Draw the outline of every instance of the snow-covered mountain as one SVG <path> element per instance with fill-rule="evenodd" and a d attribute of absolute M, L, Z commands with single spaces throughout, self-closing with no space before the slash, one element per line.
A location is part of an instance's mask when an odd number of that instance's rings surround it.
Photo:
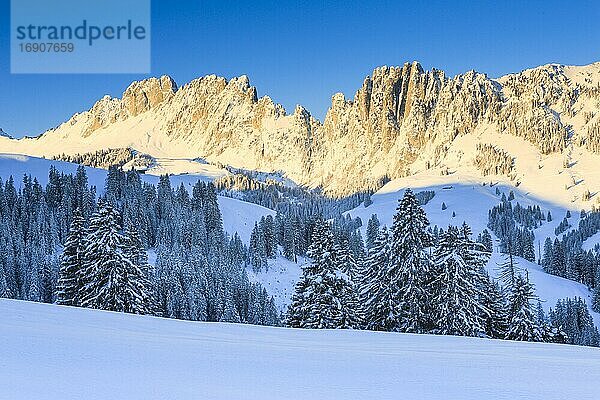
<path fill-rule="evenodd" d="M 539 343 L 516 342 L 464 337 L 405 334 L 359 331 L 286 329 L 235 324 L 190 322 L 78 308 L 0 299 L 0 335 L 3 339 L 0 356 L 6 366 L 0 375 L 1 397 L 14 400 L 39 398 L 90 399 L 183 399 L 192 398 L 221 399 L 398 399 L 536 399 L 551 400 L 596 398 L 597 390 L 593 382 L 600 380 L 600 355 L 595 348 Z"/>
<path fill-rule="evenodd" d="M 179 88 L 170 77 L 152 78 L 131 84 L 120 99 L 104 97 L 89 110 L 75 115 L 70 120 L 38 137 L 16 140 L 0 137 L 0 151 L 40 156 L 82 153 L 108 148 L 129 147 L 162 160 L 186 160 L 202 157 L 210 162 L 255 170 L 282 171 L 296 182 L 310 186 L 322 186 L 331 193 L 341 194 L 378 186 L 378 182 L 426 171 L 433 175 L 467 172 L 482 179 L 506 179 L 542 197 L 590 208 L 596 192 L 600 190 L 600 175 L 592 173 L 600 158 L 600 63 L 583 66 L 547 65 L 495 79 L 474 71 L 452 77 L 437 69 L 426 71 L 416 62 L 400 67 L 379 67 L 365 80 L 351 101 L 340 93 L 333 95 L 331 106 L 322 124 L 300 105 L 290 114 L 266 96 L 260 99 L 246 76 L 228 80 L 212 75 L 197 79 Z M 495 168 L 497 160 L 502 160 L 502 168 Z"/>
<path fill-rule="evenodd" d="M 0 137 L 2 137 L 11 139 L 13 137 L 7 133 L 1 128 L 0 129 Z"/>

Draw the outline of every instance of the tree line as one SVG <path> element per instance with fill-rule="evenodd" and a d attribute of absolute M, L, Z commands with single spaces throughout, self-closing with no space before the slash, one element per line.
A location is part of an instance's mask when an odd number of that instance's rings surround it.
<path fill-rule="evenodd" d="M 336 241 L 329 222 L 322 220 L 317 221 L 308 253 L 313 262 L 303 268 L 303 275 L 298 283 L 286 316 L 286 323 L 289 327 L 328 329 L 347 328 L 416 333 L 429 333 L 531 341 L 574 342 L 581 339 L 570 338 L 563 327 L 574 315 L 557 310 L 564 308 L 561 302 L 550 318 L 546 317 L 539 303 L 537 308 L 535 290 L 526 273 L 520 270 L 512 254 L 506 255 L 506 261 L 500 267 L 499 281 L 491 279 L 484 269 L 491 255 L 488 247 L 471 239 L 472 233 L 468 225 L 450 226 L 445 230 L 439 230 L 439 240 L 435 239 L 425 212 L 409 188 L 399 202 L 391 227 L 379 229 L 376 238 L 363 259 L 354 258 L 347 243 Z M 597 345 L 598 332 L 593 325 L 586 328 L 594 339 L 580 343 Z M 375 219 L 368 225 L 371 231 L 375 230 Z"/>
<path fill-rule="evenodd" d="M 48 302 L 126 312 L 205 321 L 229 321 L 271 325 L 279 325 L 279 314 L 272 299 L 261 285 L 249 281 L 245 271 L 247 248 L 236 233 L 231 237 L 224 232 L 215 187 L 200 181 L 193 187 L 191 196 L 183 185 L 173 190 L 168 176 L 161 177 L 157 186 L 142 182 L 138 172 L 111 168 L 107 176 L 103 195 L 96 199 L 96 188 L 88 186 L 85 168 L 80 167 L 75 175 L 63 174 L 51 167 L 47 187 L 25 175 L 21 189 L 16 189 L 12 178 L 0 184 L 0 293 L 2 297 Z M 155 268 L 151 267 L 146 258 L 148 248 L 156 255 Z"/>

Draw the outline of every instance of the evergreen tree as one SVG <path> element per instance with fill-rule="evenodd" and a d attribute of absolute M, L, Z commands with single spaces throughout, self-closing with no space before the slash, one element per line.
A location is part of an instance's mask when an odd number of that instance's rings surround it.
<path fill-rule="evenodd" d="M 525 230 L 524 235 L 522 239 L 523 246 L 523 250 L 522 252 L 523 256 L 526 260 L 531 262 L 535 262 L 535 249 L 533 241 L 535 236 L 532 232 Z"/>
<path fill-rule="evenodd" d="M 420 333 L 428 331 L 431 326 L 428 288 L 431 281 L 430 256 L 426 248 L 433 244 L 433 237 L 427 229 L 429 222 L 424 211 L 411 190 L 407 189 L 397 208 L 394 216 L 391 235 L 390 254 L 390 262 L 387 270 L 382 271 L 380 282 L 389 282 L 395 295 L 391 299 L 387 306 L 389 307 L 385 324 L 389 330 Z"/>
<path fill-rule="evenodd" d="M 76 306 L 80 305 L 80 295 L 83 294 L 83 272 L 82 263 L 84 254 L 85 222 L 78 208 L 74 214 L 68 236 L 62 253 L 57 288 L 57 304 Z"/>
<path fill-rule="evenodd" d="M 391 330 L 395 324 L 395 319 L 389 319 L 390 314 L 387 306 L 393 304 L 396 295 L 395 286 L 385 281 L 380 280 L 386 273 L 389 269 L 390 257 L 390 237 L 386 226 L 384 226 L 379 233 L 369 254 L 361 270 L 359 282 L 360 282 L 360 288 L 359 292 L 361 307 L 361 314 L 364 324 L 367 329 L 384 331 Z"/>
<path fill-rule="evenodd" d="M 596 312 L 600 312 L 600 284 L 597 284 L 593 291 L 591 306 L 594 311 Z"/>
<path fill-rule="evenodd" d="M 487 312 L 484 316 L 484 328 L 486 336 L 493 338 L 502 339 L 507 335 L 508 323 L 507 302 L 501 287 L 495 282 L 488 278 L 485 282 L 485 286 L 483 292 L 483 300 L 482 305 Z"/>
<path fill-rule="evenodd" d="M 469 232 L 468 227 L 464 227 L 462 233 L 457 227 L 449 226 L 446 232 L 442 234 L 434 255 L 435 277 L 431 285 L 434 327 L 434 333 L 467 336 L 476 336 L 484 332 L 484 322 L 482 316 L 487 313 L 482 304 L 483 294 L 481 285 L 483 281 L 482 268 L 485 263 L 482 257 L 477 254 L 473 243 L 468 239 Z"/>
<path fill-rule="evenodd" d="M 109 204 L 102 204 L 96 213 L 92 216 L 85 241 L 85 255 L 83 261 L 83 280 L 85 284 L 81 301 L 82 306 L 107 310 L 143 314 L 148 314 L 150 307 L 145 275 L 140 266 L 135 264 L 126 256 L 125 239 L 120 233 L 120 229 L 117 212 Z"/>
<path fill-rule="evenodd" d="M 123 255 L 132 263 L 132 270 L 127 272 L 132 273 L 128 279 L 135 279 L 137 287 L 138 304 L 135 308 L 141 311 L 132 311 L 138 313 L 153 314 L 157 313 L 157 306 L 155 301 L 151 279 L 154 271 L 148 262 L 148 255 L 141 240 L 138 229 L 131 220 L 127 220 L 125 224 L 125 230 L 123 236 Z"/>
<path fill-rule="evenodd" d="M 4 269 L 0 265 L 0 298 L 12 298 L 9 286 L 7 281 L 6 276 Z"/>
<path fill-rule="evenodd" d="M 356 294 L 350 277 L 341 270 L 337 256 L 334 250 L 333 235 L 327 223 L 321 220 L 317 222 L 313 235 L 313 240 L 308 254 L 313 260 L 311 264 L 303 269 L 303 275 L 296 287 L 288 313 L 287 325 L 293 327 L 323 329 L 354 328 L 358 326 L 356 311 Z"/>
<path fill-rule="evenodd" d="M 272 215 L 268 215 L 265 217 L 261 218 L 261 228 L 263 233 L 265 245 L 266 256 L 269 258 L 275 258 L 277 249 L 276 246 L 274 226 L 274 223 Z"/>
<path fill-rule="evenodd" d="M 263 229 L 256 222 L 250 237 L 249 254 L 250 264 L 254 272 L 258 273 L 268 266 L 267 261 L 267 249 L 265 237 Z"/>
<path fill-rule="evenodd" d="M 285 257 L 290 260 L 296 262 L 297 260 L 296 256 L 297 254 L 297 241 L 298 235 L 294 229 L 294 225 L 291 218 L 284 220 L 283 229 L 283 252 Z"/>
<path fill-rule="evenodd" d="M 487 251 L 491 253 L 493 250 L 493 241 L 491 235 L 487 229 L 484 229 L 481 234 L 481 239 L 479 242 L 484 246 Z"/>
<path fill-rule="evenodd" d="M 220 322 L 240 323 L 241 319 L 239 314 L 235 306 L 232 295 L 229 292 L 225 301 L 225 306 L 223 314 L 220 319 Z"/>
<path fill-rule="evenodd" d="M 558 339 L 562 342 L 572 344 L 590 346 L 599 346 L 600 335 L 588 310 L 587 303 L 582 299 L 577 297 L 575 298 L 567 298 L 562 300 L 558 300 L 554 310 L 550 310 L 549 317 L 551 325 L 554 331 L 559 331 Z"/>
<path fill-rule="evenodd" d="M 556 274 L 556 271 L 554 271 L 553 252 L 553 246 L 552 241 L 549 237 L 545 239 L 544 246 L 542 264 L 543 268 L 546 273 L 552 274 Z"/>
<path fill-rule="evenodd" d="M 370 250 L 374 245 L 376 239 L 379 232 L 379 228 L 380 224 L 376 214 L 372 214 L 369 220 L 367 225 L 366 236 L 366 244 L 367 250 Z"/>
<path fill-rule="evenodd" d="M 553 244 L 552 260 L 552 264 L 551 271 L 555 274 L 559 276 L 564 276 L 565 272 L 566 272 L 565 257 L 564 251 L 560 242 L 557 237 Z"/>
<path fill-rule="evenodd" d="M 507 252 L 505 255 L 505 259 L 502 264 L 499 264 L 498 268 L 499 274 L 498 276 L 504 288 L 511 292 L 512 292 L 517 283 L 516 280 L 520 273 L 520 271 L 517 263 L 513 256 L 510 244 L 507 248 Z"/>
<path fill-rule="evenodd" d="M 536 298 L 533 285 L 529 282 L 528 278 L 518 275 L 515 280 L 515 283 L 509 295 L 509 310 L 510 316 L 508 330 L 506 334 L 506 339 L 524 341 L 541 341 L 543 338 L 543 332 L 536 322 L 536 318 L 531 304 Z"/>

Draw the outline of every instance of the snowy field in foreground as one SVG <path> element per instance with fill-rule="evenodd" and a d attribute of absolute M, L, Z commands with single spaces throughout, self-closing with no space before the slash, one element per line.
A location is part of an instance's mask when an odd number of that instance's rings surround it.
<path fill-rule="evenodd" d="M 0 359 L 3 367 L 0 376 L 0 399 L 217 399 L 473 399 L 597 399 L 597 383 L 600 379 L 600 349 L 573 346 L 512 342 L 459 337 L 342 331 L 310 331 L 216 323 L 195 323 L 1 299 L 0 304 Z"/>

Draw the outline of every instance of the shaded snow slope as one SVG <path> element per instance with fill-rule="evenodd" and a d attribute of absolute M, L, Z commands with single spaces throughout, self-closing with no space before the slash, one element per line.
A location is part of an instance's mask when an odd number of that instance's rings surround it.
<path fill-rule="evenodd" d="M 557 300 L 567 298 L 580 297 L 585 300 L 588 305 L 589 310 L 596 326 L 600 327 L 600 314 L 591 310 L 591 293 L 586 286 L 577 282 L 564 278 L 547 274 L 540 266 L 536 264 L 519 257 L 515 257 L 519 268 L 522 272 L 526 271 L 530 280 L 535 286 L 535 291 L 541 302 L 546 312 L 551 308 L 555 308 Z M 487 266 L 487 270 L 491 276 L 497 278 L 499 274 L 498 265 L 505 261 L 505 256 L 498 252 L 494 252 Z"/>
<path fill-rule="evenodd" d="M 274 299 L 276 305 L 279 311 L 283 313 L 287 311 L 287 307 L 290 303 L 296 284 L 299 280 L 302 274 L 302 266 L 309 263 L 310 259 L 302 257 L 298 257 L 297 262 L 291 261 L 279 254 L 276 259 L 268 259 L 268 269 L 256 273 L 251 268 L 247 268 L 248 278 L 253 282 L 259 282 Z M 281 254 L 281 247 L 279 251 Z"/>
<path fill-rule="evenodd" d="M 597 398 L 596 382 L 600 381 L 600 351 L 594 348 L 536 343 L 525 343 L 460 337 L 348 331 L 301 330 L 230 324 L 188 322 L 9 300 L 0 300 L 0 335 L 3 339 L 0 354 L 4 367 L 0 379 L 0 397 L 13 400 L 26 399 L 175 399 L 262 399 L 328 399 L 419 399 L 470 400 L 493 399 L 562 400 L 566 398 L 584 400 Z"/>
<path fill-rule="evenodd" d="M 451 224 L 460 225 L 464 220 L 471 226 L 475 235 L 487 228 L 489 210 L 500 203 L 502 194 L 509 196 L 510 190 L 515 194 L 514 206 L 517 202 L 522 206 L 539 205 L 544 213 L 551 212 L 553 219 L 549 224 L 545 222 L 542 226 L 535 230 L 537 251 L 537 240 L 542 240 L 542 244 L 546 237 L 554 237 L 554 231 L 565 216 L 567 210 L 571 210 L 572 216 L 569 220 L 572 227 L 576 227 L 579 221 L 579 210 L 575 207 L 565 207 L 562 202 L 554 201 L 539 197 L 521 187 L 516 188 L 510 185 L 494 182 L 493 186 L 489 185 L 490 180 L 485 181 L 485 187 L 479 178 L 468 175 L 455 174 L 448 176 L 439 176 L 426 173 L 421 173 L 410 177 L 394 180 L 388 183 L 372 196 L 373 203 L 368 207 L 360 206 L 349 212 L 354 217 L 360 217 L 363 222 L 362 232 L 366 232 L 366 223 L 372 214 L 377 214 L 382 225 L 391 226 L 392 218 L 399 200 L 402 196 L 406 187 L 411 187 L 415 193 L 424 190 L 433 190 L 436 194 L 424 207 L 432 226 L 437 225 L 444 228 Z M 442 211 L 442 203 L 446 203 L 447 209 Z M 496 195 L 496 187 L 500 190 L 501 194 Z"/>
<path fill-rule="evenodd" d="M 264 216 L 269 215 L 276 216 L 274 211 L 256 204 L 246 202 L 239 200 L 221 196 L 218 196 L 219 205 L 222 215 L 224 228 L 227 232 L 232 233 L 237 231 L 244 244 L 248 244 L 252 230 L 256 221 L 259 221 Z"/>
<path fill-rule="evenodd" d="M 15 186 L 19 187 L 22 182 L 23 176 L 27 174 L 37 179 L 41 185 L 46 185 L 48 181 L 49 170 L 52 165 L 60 171 L 69 174 L 75 174 L 78 166 L 77 164 L 61 161 L 48 160 L 43 158 L 33 157 L 22 155 L 0 153 L 0 177 L 5 182 L 11 175 L 15 181 Z M 89 184 L 100 188 L 104 188 L 104 182 L 107 172 L 106 170 L 88 167 L 85 167 L 88 178 Z"/>

